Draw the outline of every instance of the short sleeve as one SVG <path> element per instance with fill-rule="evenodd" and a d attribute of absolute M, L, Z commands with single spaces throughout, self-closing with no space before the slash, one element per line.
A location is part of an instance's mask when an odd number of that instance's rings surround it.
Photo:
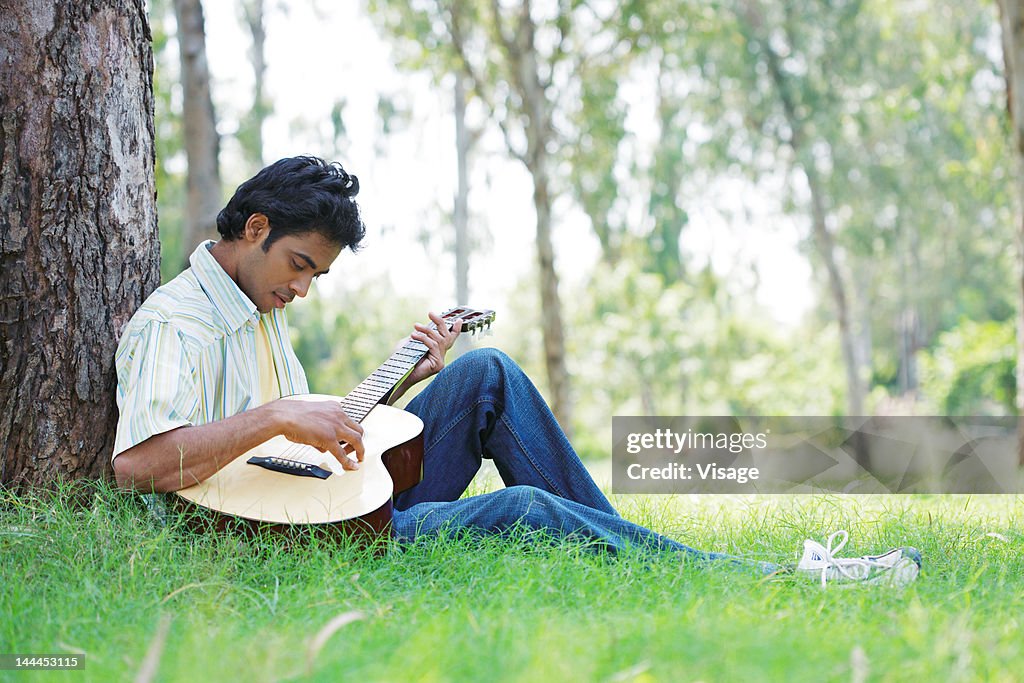
<path fill-rule="evenodd" d="M 199 394 L 194 377 L 194 368 L 185 344 L 176 328 L 170 324 L 158 321 L 150 321 L 139 327 L 127 331 L 120 341 L 115 361 L 118 379 L 117 396 L 119 416 L 112 459 L 122 452 L 156 435 L 183 426 L 195 424 L 199 407 Z"/>

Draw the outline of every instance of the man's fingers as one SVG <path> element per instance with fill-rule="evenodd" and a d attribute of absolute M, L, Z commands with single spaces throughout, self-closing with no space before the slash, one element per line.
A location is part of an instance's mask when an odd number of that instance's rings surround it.
<path fill-rule="evenodd" d="M 361 443 L 358 449 L 346 441 L 341 441 L 340 444 L 343 451 L 351 457 L 354 455 L 356 460 L 361 463 L 364 460 L 365 450 Z"/>
<path fill-rule="evenodd" d="M 330 402 L 335 413 L 332 417 L 333 424 L 333 438 L 328 439 L 328 448 L 339 461 L 345 469 L 352 470 L 358 469 L 358 462 L 362 462 L 364 457 L 364 447 L 362 439 L 365 430 L 363 426 L 348 415 L 341 407 L 340 403 Z M 355 453 L 355 458 L 350 457 L 349 453 Z"/>
<path fill-rule="evenodd" d="M 340 442 L 328 442 L 328 449 L 340 463 L 345 470 L 353 471 L 359 469 L 359 464 L 347 455 Z"/>
<path fill-rule="evenodd" d="M 364 457 L 364 447 L 362 439 L 362 427 L 359 425 L 354 425 L 359 429 L 357 430 L 346 425 L 336 431 L 337 440 L 346 444 L 354 450 L 358 461 L 362 461 Z"/>
<path fill-rule="evenodd" d="M 422 324 L 416 323 L 414 326 L 418 333 L 435 340 L 439 340 L 443 339 L 442 333 L 439 329 L 431 328 Z"/>
<path fill-rule="evenodd" d="M 452 324 L 450 329 L 447 321 L 435 313 L 431 312 L 427 314 L 436 325 L 440 340 L 443 344 L 445 349 L 450 349 L 461 330 L 462 326 L 462 319 L 456 319 Z"/>
<path fill-rule="evenodd" d="M 447 323 L 437 314 L 433 312 L 429 312 L 428 315 L 429 317 L 435 325 L 439 333 L 443 335 L 447 333 L 448 329 Z"/>
<path fill-rule="evenodd" d="M 364 448 L 363 439 L 364 427 L 347 414 L 338 400 L 310 402 L 300 406 L 297 401 L 282 401 L 281 404 L 296 404 L 286 406 L 288 410 L 299 415 L 294 421 L 294 426 L 289 426 L 282 434 L 292 442 L 310 445 L 321 452 L 330 452 L 346 470 L 354 470 L 359 468 L 358 462 L 362 462 L 364 458 Z M 354 453 L 353 458 L 347 453 Z"/>
<path fill-rule="evenodd" d="M 365 430 L 363 426 L 359 423 L 343 412 L 343 418 L 342 422 L 345 427 L 350 429 L 360 435 L 364 434 Z"/>
<path fill-rule="evenodd" d="M 448 322 L 440 316 L 433 312 L 428 313 L 430 318 L 434 323 L 441 339 L 447 339 L 453 335 L 457 335 L 461 330 L 462 320 L 458 319 L 452 323 L 450 330 Z"/>
<path fill-rule="evenodd" d="M 440 350 L 442 342 L 436 336 L 423 332 L 414 332 L 411 337 L 425 344 L 429 350 Z"/>

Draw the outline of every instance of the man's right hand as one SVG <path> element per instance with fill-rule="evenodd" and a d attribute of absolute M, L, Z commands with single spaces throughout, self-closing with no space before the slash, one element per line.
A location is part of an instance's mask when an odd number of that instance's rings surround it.
<path fill-rule="evenodd" d="M 266 406 L 271 409 L 280 427 L 280 433 L 292 442 L 309 445 L 323 452 L 330 451 L 346 470 L 357 470 L 364 457 L 363 427 L 345 412 L 338 401 L 329 400 L 321 401 L 308 401 L 290 400 L 286 398 L 274 401 Z M 347 455 L 346 451 L 355 451 L 356 461 Z"/>
<path fill-rule="evenodd" d="M 357 470 L 364 456 L 363 428 L 343 411 L 339 402 L 330 400 L 312 401 L 280 399 L 220 420 L 196 426 L 186 425 L 154 435 L 117 455 L 112 462 L 118 485 L 146 493 L 176 491 L 207 479 L 235 458 L 277 435 L 282 435 L 291 441 L 312 446 L 323 452 L 330 451 L 346 470 Z M 355 452 L 355 461 L 346 454 L 346 449 Z"/>

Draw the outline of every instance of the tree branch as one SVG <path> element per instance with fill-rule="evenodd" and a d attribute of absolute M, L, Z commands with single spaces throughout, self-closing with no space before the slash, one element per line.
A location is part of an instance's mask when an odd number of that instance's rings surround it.
<path fill-rule="evenodd" d="M 506 143 L 509 153 L 522 163 L 527 164 L 527 156 L 523 153 L 516 149 L 506 122 L 503 117 L 496 115 L 496 97 L 493 92 L 487 89 L 487 81 L 482 74 L 473 64 L 468 55 L 466 48 L 466 38 L 461 21 L 464 11 L 462 2 L 456 0 L 449 9 L 449 16 L 448 27 L 457 56 L 464 73 L 471 79 L 473 89 L 484 104 L 493 120 L 497 121 Z"/>

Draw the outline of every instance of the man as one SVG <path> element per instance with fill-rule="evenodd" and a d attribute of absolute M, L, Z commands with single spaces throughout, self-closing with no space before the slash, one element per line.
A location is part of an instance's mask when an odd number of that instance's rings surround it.
<path fill-rule="evenodd" d="M 200 245 L 190 257 L 191 267 L 149 297 L 124 330 L 117 352 L 119 420 L 113 458 L 114 473 L 121 487 L 168 493 L 202 481 L 242 453 L 277 435 L 333 453 L 346 469 L 356 469 L 363 456 L 362 428 L 334 401 L 308 403 L 276 400 L 285 395 L 308 393 L 306 378 L 291 347 L 283 308 L 297 296 L 305 296 L 315 278 L 326 273 L 344 248 L 356 249 L 366 232 L 354 199 L 360 186 L 342 167 L 311 156 L 278 160 L 239 187 L 216 221 L 221 240 Z M 445 356 L 459 334 L 459 324 L 451 331 L 432 313 L 437 329 L 417 324 L 411 336 L 429 349 L 390 399 L 395 400 L 417 382 L 438 375 L 406 408 L 424 422 L 424 477 L 420 483 L 396 497 L 392 531 L 398 540 L 409 540 L 453 525 L 487 533 L 502 533 L 519 524 L 561 535 L 574 534 L 616 551 L 631 546 L 682 553 L 704 561 L 720 555 L 700 552 L 619 517 L 590 477 L 533 384 L 510 358 L 492 348 L 473 351 L 445 368 Z M 460 498 L 485 458 L 492 458 L 507 488 L 477 497 Z M 343 450 L 342 441 L 355 453 L 354 461 Z"/>

